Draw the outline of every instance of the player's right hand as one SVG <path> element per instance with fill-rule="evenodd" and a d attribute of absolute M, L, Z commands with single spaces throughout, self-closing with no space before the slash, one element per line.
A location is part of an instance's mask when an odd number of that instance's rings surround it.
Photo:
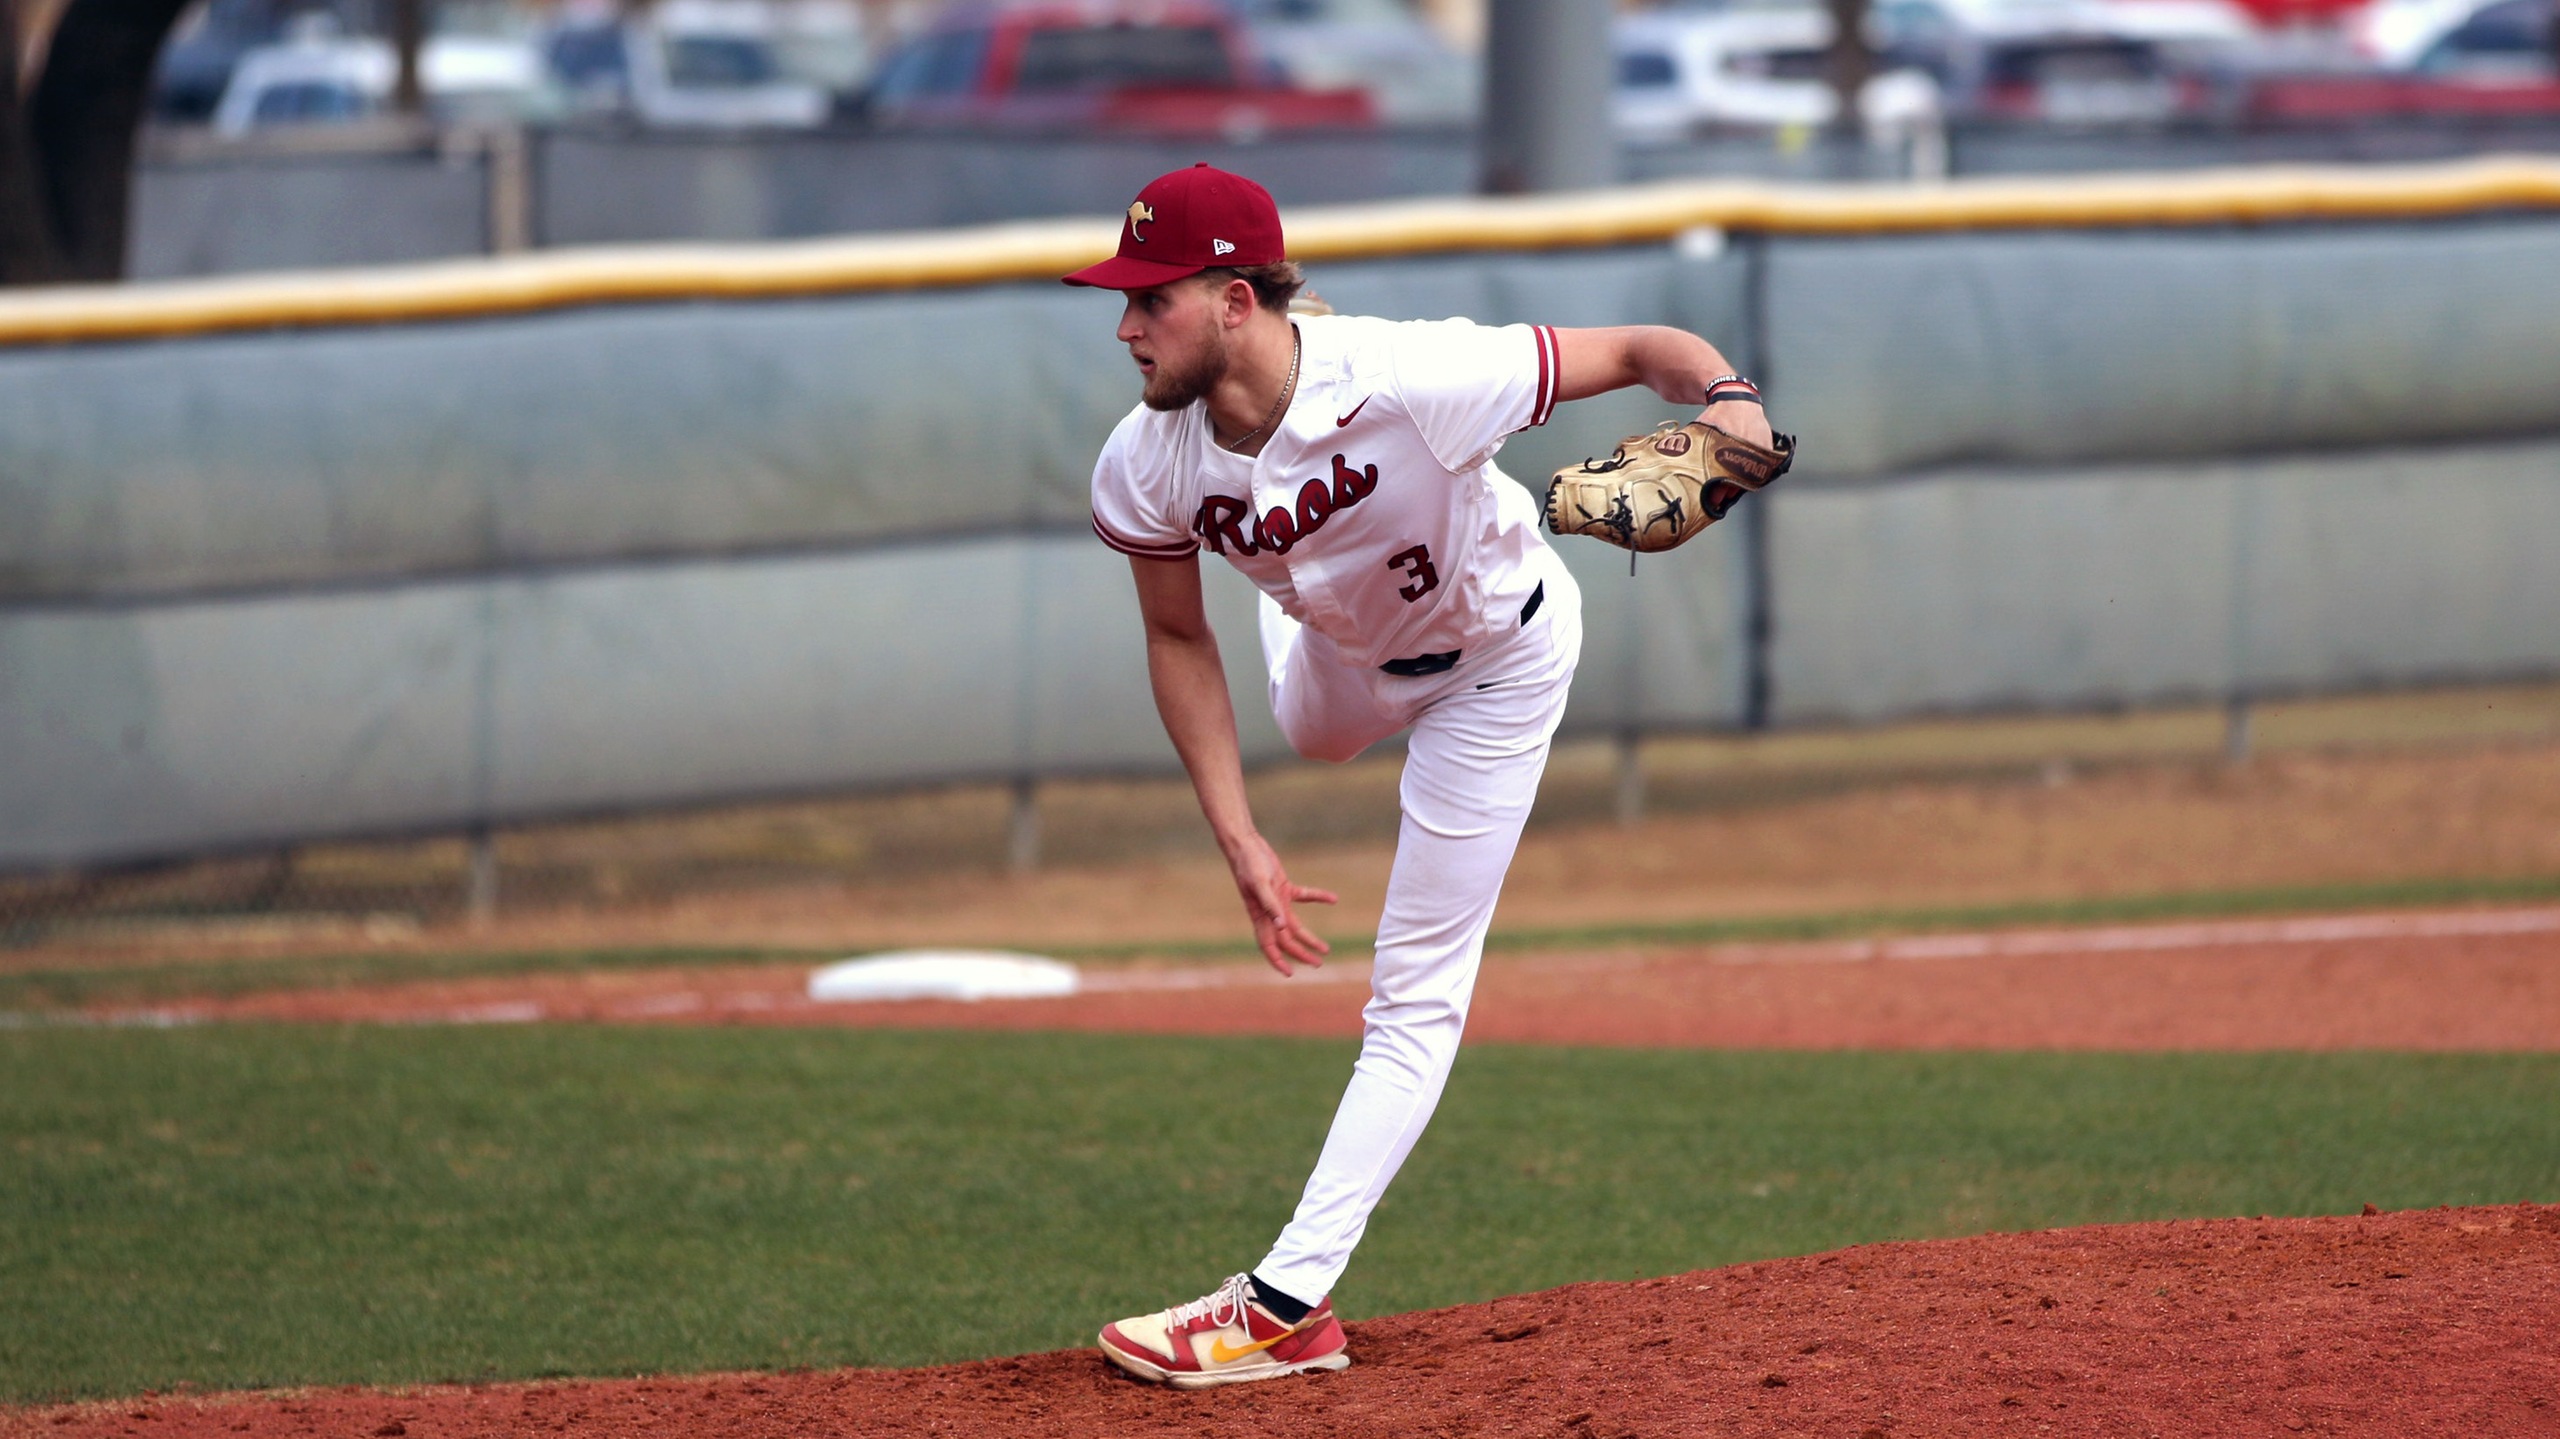
<path fill-rule="evenodd" d="M 1230 857 L 1231 868 L 1261 950 L 1268 963 L 1284 977 L 1295 973 L 1294 965 L 1321 967 L 1331 945 L 1306 927 L 1294 910 L 1295 903 L 1337 903 L 1335 893 L 1296 884 L 1289 879 L 1275 851 L 1257 834 L 1244 841 Z"/>

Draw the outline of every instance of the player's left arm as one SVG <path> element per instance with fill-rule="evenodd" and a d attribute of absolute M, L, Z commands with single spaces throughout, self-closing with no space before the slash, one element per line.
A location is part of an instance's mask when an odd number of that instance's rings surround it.
<path fill-rule="evenodd" d="M 1674 404 L 1699 403 L 1711 381 L 1735 372 L 1733 365 L 1711 344 L 1695 334 L 1666 326 L 1554 329 L 1559 362 L 1558 399 L 1568 402 L 1640 384 Z M 1724 400 L 1701 411 L 1699 418 L 1733 436 L 1765 447 L 1773 441 L 1771 427 L 1762 407 L 1744 400 Z"/>

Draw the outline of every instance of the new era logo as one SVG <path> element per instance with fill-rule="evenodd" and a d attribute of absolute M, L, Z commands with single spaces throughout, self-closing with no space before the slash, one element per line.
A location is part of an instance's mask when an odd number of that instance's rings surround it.
<path fill-rule="evenodd" d="M 1222 256 L 1234 252 L 1237 248 L 1233 243 L 1220 239 L 1213 238 L 1213 255 Z"/>

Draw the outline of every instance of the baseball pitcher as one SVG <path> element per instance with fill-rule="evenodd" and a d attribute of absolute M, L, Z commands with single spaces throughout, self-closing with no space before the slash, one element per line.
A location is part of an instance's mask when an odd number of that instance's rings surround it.
<path fill-rule="evenodd" d="M 1101 1351 L 1127 1372 L 1187 1389 L 1347 1366 L 1345 1335 L 1328 1302 L 1371 1213 L 1432 1115 L 1458 1048 L 1487 929 L 1567 699 L 1582 636 L 1579 590 L 1538 529 L 1538 507 L 1493 464 L 1507 435 L 1547 422 L 1557 404 L 1640 383 L 1674 404 L 1704 406 L 1695 421 L 1624 442 L 1609 459 L 1560 472 L 1548 498 L 1547 526 L 1647 551 L 1678 544 L 1785 469 L 1793 442 L 1771 434 L 1756 392 L 1706 340 L 1669 327 L 1570 329 L 1292 314 L 1302 275 L 1286 257 L 1276 205 L 1259 184 L 1204 164 L 1158 177 L 1128 206 L 1116 256 L 1065 278 L 1126 296 L 1117 332 L 1143 379 L 1142 402 L 1114 429 L 1092 475 L 1093 529 L 1131 559 L 1156 705 L 1227 860 L 1263 956 L 1284 976 L 1329 952 L 1298 909 L 1336 896 L 1293 881 L 1249 814 L 1229 693 L 1201 595 L 1200 552 L 1217 555 L 1257 585 L 1270 700 L 1282 732 L 1302 756 L 1340 763 L 1398 731 L 1411 731 L 1400 791 L 1402 824 L 1379 928 L 1362 1051 L 1299 1206 L 1265 1258 L 1199 1300 L 1105 1326 Z"/>

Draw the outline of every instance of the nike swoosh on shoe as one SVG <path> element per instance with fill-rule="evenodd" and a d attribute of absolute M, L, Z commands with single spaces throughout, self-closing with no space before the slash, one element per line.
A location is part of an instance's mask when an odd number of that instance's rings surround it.
<path fill-rule="evenodd" d="M 1271 1347 L 1291 1337 L 1301 1331 L 1293 1329 L 1266 1339 L 1253 1342 L 1238 1348 L 1230 1349 L 1224 1342 L 1223 1337 L 1213 1339 L 1210 1354 L 1211 1361 L 1218 1364 L 1226 1364 Z"/>

